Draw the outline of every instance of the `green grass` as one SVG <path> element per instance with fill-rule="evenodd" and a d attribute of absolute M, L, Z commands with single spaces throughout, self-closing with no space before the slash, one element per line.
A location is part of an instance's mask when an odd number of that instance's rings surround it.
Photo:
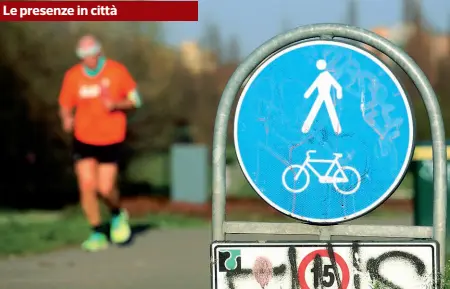
<path fill-rule="evenodd" d="M 135 157 L 130 163 L 127 169 L 126 174 L 128 180 L 135 182 L 146 182 L 152 185 L 164 187 L 169 185 L 170 179 L 170 159 L 168 153 L 160 153 L 158 154 L 145 154 Z"/>
<path fill-rule="evenodd" d="M 66 247 L 74 246 L 78 246 L 89 233 L 89 228 L 79 209 L 77 208 L 70 208 L 59 213 L 39 212 L 27 212 L 23 213 L 11 212 L 0 212 L 0 257 L 15 255 L 25 255 L 45 252 Z M 131 220 L 131 225 L 144 225 L 159 228 L 170 228 L 200 226 L 207 225 L 205 221 L 200 219 L 182 216 L 163 214 L 156 214 Z"/>
<path fill-rule="evenodd" d="M 441 287 L 444 288 L 449 288 L 450 284 L 450 256 L 447 256 L 447 263 L 445 273 L 445 277 L 443 281 L 442 282 Z"/>

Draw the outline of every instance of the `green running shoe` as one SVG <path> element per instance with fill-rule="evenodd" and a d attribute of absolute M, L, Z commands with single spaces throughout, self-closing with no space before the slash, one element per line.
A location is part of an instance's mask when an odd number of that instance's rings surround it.
<path fill-rule="evenodd" d="M 124 211 L 120 211 L 122 212 L 118 215 L 112 218 L 111 223 L 110 235 L 112 243 L 119 244 L 125 243 L 130 240 L 131 234 L 131 230 L 130 226 L 128 222 L 128 214 Z"/>
<path fill-rule="evenodd" d="M 106 235 L 105 237 L 105 234 L 97 232 L 93 232 L 86 241 L 83 242 L 81 246 L 83 250 L 91 252 L 95 252 L 103 250 L 107 248 L 108 246 L 108 240 Z"/>

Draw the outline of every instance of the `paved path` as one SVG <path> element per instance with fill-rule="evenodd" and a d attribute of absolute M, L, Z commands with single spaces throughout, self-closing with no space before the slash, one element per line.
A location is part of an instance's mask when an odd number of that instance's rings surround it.
<path fill-rule="evenodd" d="M 204 229 L 174 230 L 155 230 L 146 232 L 136 238 L 135 242 L 132 246 L 123 248 L 111 248 L 105 251 L 94 254 L 85 253 L 75 249 L 26 258 L 0 262 L 0 289 L 7 289 L 132 289 L 206 289 L 210 286 L 208 265 L 209 251 L 209 230 Z"/>
<path fill-rule="evenodd" d="M 113 247 L 103 252 L 92 254 L 85 253 L 75 249 L 66 250 L 32 257 L 0 261 L 0 289 L 128 289 L 210 289 L 209 272 L 209 243 L 210 233 L 208 228 L 198 228 L 200 229 L 150 230 L 139 235 L 132 246 L 123 248 L 117 248 Z M 396 218 L 391 218 L 383 221 L 370 219 L 357 220 L 356 223 L 363 223 L 380 224 L 388 222 L 392 224 L 411 224 L 411 219 L 408 215 Z M 244 239 L 241 235 L 232 239 Z"/>

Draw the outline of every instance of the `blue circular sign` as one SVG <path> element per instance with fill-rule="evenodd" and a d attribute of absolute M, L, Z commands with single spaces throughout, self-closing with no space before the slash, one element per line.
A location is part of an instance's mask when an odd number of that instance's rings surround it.
<path fill-rule="evenodd" d="M 359 217 L 377 207 L 391 195 L 403 178 L 412 156 L 414 141 L 414 124 L 410 105 L 407 97 L 399 82 L 387 66 L 367 51 L 352 45 L 335 41 L 314 40 L 299 43 L 281 50 L 268 58 L 253 74 L 245 85 L 237 106 L 234 131 L 235 145 L 238 159 L 245 176 L 257 193 L 271 206 L 284 213 L 302 221 L 319 224 L 334 224 Z"/>

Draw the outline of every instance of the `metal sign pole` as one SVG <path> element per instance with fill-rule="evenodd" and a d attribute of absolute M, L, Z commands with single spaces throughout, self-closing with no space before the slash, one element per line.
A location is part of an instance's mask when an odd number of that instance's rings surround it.
<path fill-rule="evenodd" d="M 440 273 L 444 272 L 445 261 L 447 188 L 446 149 L 443 120 L 435 93 L 425 75 L 413 60 L 403 51 L 385 39 L 372 32 L 359 28 L 345 25 L 333 24 L 315 24 L 301 27 L 275 37 L 268 41 L 253 52 L 236 70 L 227 84 L 218 107 L 214 132 L 213 155 L 212 237 L 213 241 L 225 241 L 225 234 L 299 234 L 303 235 L 310 234 L 320 235 L 320 239 L 328 239 L 335 235 L 357 236 L 419 238 L 434 238 L 440 244 Z M 230 113 L 235 98 L 248 78 L 265 60 L 276 52 L 296 43 L 306 40 L 321 39 L 332 39 L 336 37 L 357 41 L 373 47 L 387 55 L 403 69 L 412 80 L 418 89 L 426 107 L 430 122 L 432 137 L 435 200 L 434 201 L 434 223 L 432 228 L 412 226 L 379 226 L 337 225 L 325 227 L 301 224 L 279 223 L 227 222 L 225 218 L 226 187 L 225 180 L 225 156 L 227 129 Z M 324 64 L 317 62 L 317 66 L 320 70 Z M 343 221 L 339 220 L 328 223 L 335 224 Z M 339 127 L 335 127 L 336 133 L 340 133 Z"/>

